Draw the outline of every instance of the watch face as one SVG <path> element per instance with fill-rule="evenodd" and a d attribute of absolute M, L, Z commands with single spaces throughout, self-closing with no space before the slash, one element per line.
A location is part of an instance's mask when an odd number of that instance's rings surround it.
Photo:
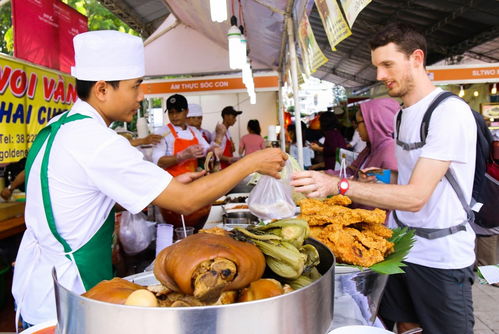
<path fill-rule="evenodd" d="M 339 183 L 338 185 L 339 189 L 339 193 L 343 195 L 344 195 L 349 188 L 349 183 L 346 179 L 342 179 Z"/>

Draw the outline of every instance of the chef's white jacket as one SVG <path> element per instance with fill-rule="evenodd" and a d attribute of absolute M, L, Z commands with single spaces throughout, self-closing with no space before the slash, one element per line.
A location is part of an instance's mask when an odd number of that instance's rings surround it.
<path fill-rule="evenodd" d="M 124 138 L 108 128 L 100 115 L 86 102 L 78 100 L 71 109 L 70 114 L 78 113 L 92 117 L 64 124 L 56 135 L 52 148 L 48 170 L 49 186 L 55 220 L 58 232 L 69 244 L 73 250 L 77 250 L 89 240 L 101 226 L 116 202 L 132 213 L 139 212 L 154 200 L 168 185 L 173 176 L 151 163 L 143 160 L 143 155 Z M 27 186 L 27 198 L 25 214 L 26 230 L 21 243 L 16 261 L 12 291 L 23 318 L 28 323 L 35 324 L 56 318 L 55 302 L 51 270 L 55 265 L 59 281 L 62 285 L 78 294 L 84 292 L 84 287 L 72 262 L 63 255 L 63 247 L 53 236 L 49 229 L 45 216 L 39 177 L 41 161 L 45 144 L 33 163 Z"/>

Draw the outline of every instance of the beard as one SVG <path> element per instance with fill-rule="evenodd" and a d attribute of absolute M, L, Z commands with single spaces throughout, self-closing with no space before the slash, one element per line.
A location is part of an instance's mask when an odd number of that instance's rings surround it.
<path fill-rule="evenodd" d="M 405 73 L 399 81 L 397 81 L 397 85 L 393 89 L 389 89 L 387 94 L 391 97 L 395 97 L 402 98 L 407 95 L 411 91 L 414 86 L 414 81 L 413 76 L 409 73 Z"/>

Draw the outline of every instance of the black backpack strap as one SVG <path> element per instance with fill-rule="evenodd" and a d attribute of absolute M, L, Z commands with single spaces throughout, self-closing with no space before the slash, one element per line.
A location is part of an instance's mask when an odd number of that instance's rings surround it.
<path fill-rule="evenodd" d="M 406 151 L 414 150 L 422 147 L 425 145 L 428 132 L 429 128 L 429 123 L 433 112 L 440 103 L 447 98 L 455 95 L 450 92 L 442 92 L 434 99 L 426 111 L 423 117 L 420 128 L 420 141 L 415 143 L 406 143 L 400 140 L 399 139 L 399 133 L 403 110 L 401 109 L 397 115 L 396 122 L 396 144 Z"/>
<path fill-rule="evenodd" d="M 445 92 L 440 93 L 433 101 L 428 108 L 423 117 L 423 118 L 420 129 L 420 139 L 424 146 L 428 134 L 429 128 L 429 123 L 433 112 L 436 108 L 441 102 L 449 97 L 454 96 L 458 97 L 457 96 L 451 92 L 449 92 L 445 91 Z"/>
<path fill-rule="evenodd" d="M 420 148 L 420 147 L 424 146 L 425 143 L 420 141 L 421 142 L 413 143 L 406 143 L 402 141 L 399 140 L 400 125 L 401 123 L 403 110 L 401 109 L 397 115 L 396 122 L 396 136 L 395 141 L 396 139 L 396 144 L 400 146 L 404 150 L 408 151 Z"/>
<path fill-rule="evenodd" d="M 431 240 L 443 237 L 462 231 L 466 231 L 466 227 L 467 221 L 447 228 L 436 229 L 416 227 L 412 227 L 405 224 L 400 221 L 395 210 L 394 209 L 393 214 L 394 220 L 399 227 L 406 227 L 414 231 L 417 236 L 427 239 Z"/>
<path fill-rule="evenodd" d="M 416 235 L 428 239 L 434 239 L 439 238 L 462 231 L 466 231 L 466 223 L 474 221 L 474 214 L 469 205 L 466 201 L 463 193 L 449 167 L 445 175 L 445 176 L 456 193 L 467 215 L 467 220 L 457 225 L 452 226 L 448 228 L 436 229 L 413 227 L 407 225 L 400 221 L 395 210 L 393 212 L 393 217 L 398 226 L 403 227 L 407 227 L 414 230 Z M 450 92 L 442 92 L 434 99 L 424 114 L 420 129 L 420 142 L 410 144 L 402 142 L 398 139 L 399 131 L 401 121 L 402 109 L 397 116 L 396 125 L 397 135 L 396 137 L 397 145 L 401 146 L 404 150 L 412 150 L 424 146 L 428 133 L 431 116 L 436 107 L 444 100 L 452 96 L 457 97 L 456 95 Z"/>
<path fill-rule="evenodd" d="M 445 176 L 454 190 L 465 211 L 466 211 L 467 217 L 467 222 L 474 222 L 474 214 L 470 206 L 465 199 L 464 194 L 462 190 L 452 172 L 450 168 L 446 172 Z"/>

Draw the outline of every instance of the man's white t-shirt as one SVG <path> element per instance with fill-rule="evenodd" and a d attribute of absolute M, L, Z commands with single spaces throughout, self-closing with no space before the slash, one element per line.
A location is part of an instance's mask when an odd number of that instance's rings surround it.
<path fill-rule="evenodd" d="M 86 102 L 78 100 L 71 110 L 69 115 L 76 113 L 92 117 L 68 123 L 62 126 L 56 136 L 51 150 L 48 170 L 49 188 L 56 226 L 59 233 L 69 244 L 73 250 L 77 250 L 89 240 L 101 226 L 116 202 L 132 213 L 139 212 L 154 200 L 168 185 L 172 178 L 170 174 L 153 164 L 144 160 L 143 155 L 124 138 L 108 128 L 100 115 Z M 42 156 L 45 151 L 45 144 L 33 163 L 27 185 L 27 199 L 25 213 L 26 230 L 21 243 L 16 261 L 12 291 L 23 318 L 28 323 L 35 324 L 56 318 L 55 301 L 51 271 L 55 265 L 59 282 L 67 288 L 79 294 L 85 291 L 77 272 L 76 266 L 63 254 L 63 246 L 54 238 L 47 223 L 44 209 L 39 175 Z"/>
<path fill-rule="evenodd" d="M 425 158 L 444 161 L 451 161 L 450 166 L 465 196 L 467 202 L 470 203 L 474 176 L 476 148 L 476 126 L 474 118 L 468 105 L 459 99 L 451 97 L 440 103 L 433 113 L 429 125 L 429 129 L 425 144 L 422 148 L 410 151 L 403 150 L 400 146 L 396 144 L 396 154 L 398 166 L 398 184 L 408 184 L 413 171 L 419 158 Z M 440 238 L 430 240 L 416 236 L 416 241 L 405 261 L 433 268 L 448 269 L 458 269 L 472 265 L 475 260 L 474 248 L 475 234 L 468 223 L 465 230 Z M 443 177 L 425 206 L 418 212 L 397 211 L 398 217 L 405 225 L 426 228 L 446 228 L 460 224 L 466 220 L 466 213 L 450 183 Z M 403 109 L 402 118 L 398 139 L 406 143 L 420 142 L 420 126 L 424 114 L 430 104 L 442 90 L 438 88 L 412 106 Z M 397 227 L 391 214 L 390 221 L 390 227 Z"/>
<path fill-rule="evenodd" d="M 156 128 L 153 132 L 164 137 L 159 143 L 153 146 L 152 153 L 152 163 L 157 164 L 159 159 L 164 156 L 174 156 L 174 147 L 175 137 L 171 132 L 169 127 L 165 125 L 161 127 Z M 177 133 L 178 137 L 184 139 L 189 140 L 193 139 L 193 132 L 198 141 L 198 144 L 202 146 L 205 152 L 211 147 L 204 138 L 201 132 L 196 128 L 191 126 L 187 126 L 185 130 L 180 127 L 174 126 L 174 128 Z"/>

